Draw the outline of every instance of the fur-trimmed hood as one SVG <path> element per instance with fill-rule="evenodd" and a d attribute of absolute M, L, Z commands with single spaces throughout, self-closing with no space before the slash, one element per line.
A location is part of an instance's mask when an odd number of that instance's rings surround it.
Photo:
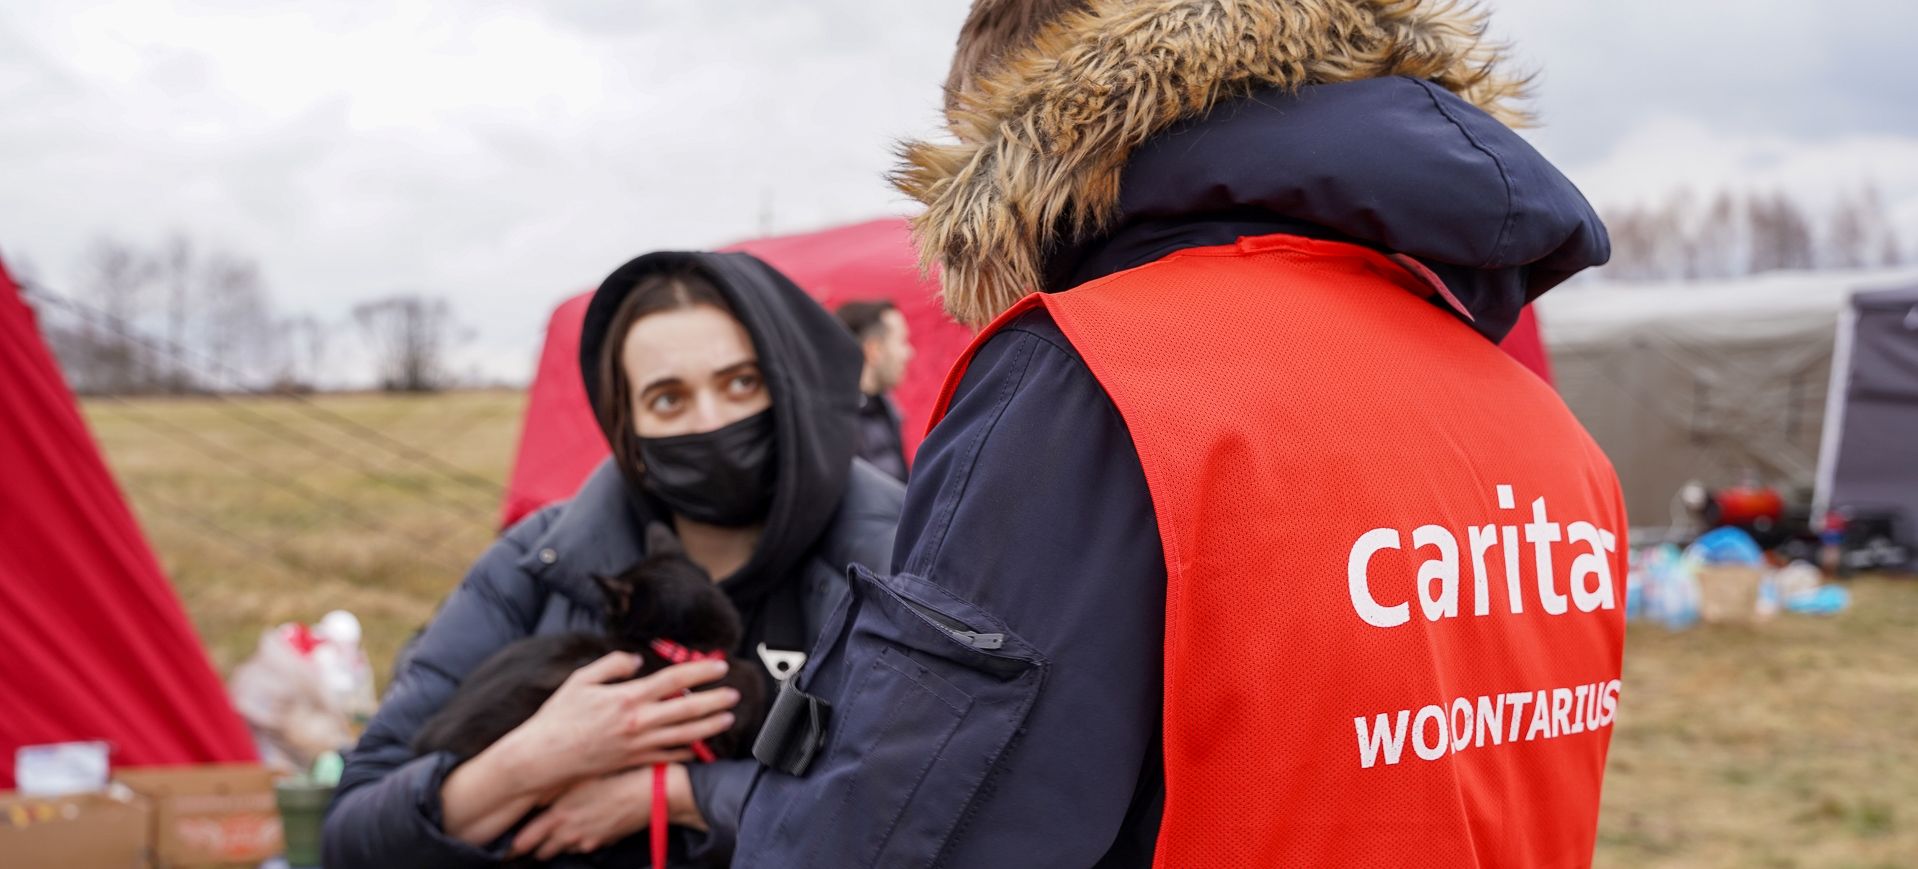
<path fill-rule="evenodd" d="M 1486 221 L 1488 236 L 1464 253 L 1418 250 L 1375 237 L 1380 218 L 1369 212 L 1352 227 L 1330 226 L 1336 234 L 1454 268 L 1508 267 L 1559 253 L 1551 284 L 1608 255 L 1603 229 L 1577 191 L 1508 128 L 1527 119 L 1518 105 L 1526 80 L 1501 72 L 1498 48 L 1484 40 L 1483 15 L 1459 3 L 1417 0 L 1094 0 L 1085 11 L 1066 15 L 1042 31 L 1032 44 L 1005 57 L 953 96 L 948 118 L 956 142 L 904 144 L 894 184 L 928 206 L 913 222 L 923 262 L 939 267 L 947 309 L 963 322 L 982 325 L 1028 292 L 1046 287 L 1051 257 L 1115 227 L 1131 160 L 1144 144 L 1189 130 L 1223 107 L 1251 104 L 1273 116 L 1272 103 L 1309 91 L 1354 92 L 1313 86 L 1397 77 L 1409 86 L 1386 98 L 1452 129 L 1446 145 L 1480 152 L 1477 178 L 1508 207 L 1501 220 Z M 1582 239 L 1580 257 L 1554 250 L 1512 250 L 1506 237 L 1513 220 L 1529 218 L 1513 179 L 1512 162 L 1527 162 L 1519 174 L 1548 180 L 1557 197 L 1546 210 L 1565 218 L 1551 234 Z M 1265 172 L 1267 187 L 1330 169 L 1300 162 L 1335 158 L 1351 141 L 1320 141 L 1302 152 L 1294 135 L 1288 144 L 1254 152 L 1241 174 Z M 1321 214 L 1290 208 L 1299 197 L 1264 195 L 1254 202 L 1211 203 L 1235 211 L 1264 210 L 1290 220 L 1324 224 Z M 1344 124 L 1342 132 L 1364 141 L 1385 130 Z M 1399 134 L 1400 155 L 1420 144 Z M 1287 118 L 1267 117 L 1268 129 L 1281 129 Z M 1408 117 L 1388 111 L 1377 125 Z M 1364 173 L 1347 162 L 1338 171 Z"/>

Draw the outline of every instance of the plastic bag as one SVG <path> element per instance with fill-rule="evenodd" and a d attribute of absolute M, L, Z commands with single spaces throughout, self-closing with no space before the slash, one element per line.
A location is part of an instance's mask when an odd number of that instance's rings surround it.
<path fill-rule="evenodd" d="M 1849 591 L 1845 587 L 1834 585 L 1826 585 L 1811 591 L 1788 597 L 1784 601 L 1785 608 L 1790 612 L 1815 615 L 1830 615 L 1838 613 L 1848 608 L 1850 601 Z"/>
<path fill-rule="evenodd" d="M 1763 551 L 1749 534 L 1741 529 L 1732 527 L 1720 527 L 1701 535 L 1685 550 L 1684 557 L 1709 564 L 1763 565 L 1764 561 Z"/>
<path fill-rule="evenodd" d="M 354 615 L 344 610 L 336 610 L 326 614 L 311 630 L 315 642 L 310 655 L 321 671 L 322 676 L 338 707 L 355 723 L 365 723 L 377 709 L 377 703 L 370 664 L 360 645 L 362 631 L 360 623 Z"/>
<path fill-rule="evenodd" d="M 265 765 L 290 772 L 306 771 L 322 753 L 347 747 L 353 739 L 352 718 L 312 654 L 319 642 L 304 624 L 286 624 L 264 631 L 255 654 L 235 668 L 228 680 L 228 690 L 235 707 L 252 731 Z"/>
<path fill-rule="evenodd" d="M 1696 564 L 1681 555 L 1676 546 L 1664 544 L 1645 551 L 1640 558 L 1644 616 L 1674 630 L 1688 628 L 1698 620 L 1701 592 L 1696 573 Z"/>

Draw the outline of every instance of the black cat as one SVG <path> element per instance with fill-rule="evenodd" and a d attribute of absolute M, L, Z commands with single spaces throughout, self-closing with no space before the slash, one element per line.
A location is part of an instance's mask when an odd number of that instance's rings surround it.
<path fill-rule="evenodd" d="M 729 685 L 740 692 L 733 728 L 704 742 L 721 759 L 745 755 L 766 712 L 764 689 L 756 669 L 732 657 L 743 631 L 737 610 L 704 570 L 690 560 L 671 531 L 656 522 L 647 528 L 645 560 L 617 576 L 597 579 L 607 601 L 604 633 L 577 632 L 536 636 L 517 641 L 491 656 L 468 676 L 443 708 L 428 720 L 411 743 L 417 754 L 446 750 L 463 760 L 475 755 L 530 718 L 573 671 L 613 651 L 633 652 L 643 659 L 635 678 L 664 668 L 671 663 L 650 647 L 655 638 L 664 638 L 696 652 L 725 652 L 732 664 L 725 678 L 697 690 Z"/>

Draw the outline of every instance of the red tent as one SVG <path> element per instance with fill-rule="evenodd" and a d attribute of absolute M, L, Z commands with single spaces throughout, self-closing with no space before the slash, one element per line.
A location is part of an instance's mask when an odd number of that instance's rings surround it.
<path fill-rule="evenodd" d="M 918 443 L 948 368 L 971 340 L 971 332 L 948 319 L 938 302 L 935 282 L 920 277 L 905 220 L 892 217 L 811 233 L 749 241 L 730 248 L 755 254 L 781 270 L 829 308 L 851 299 L 885 298 L 894 301 L 908 320 L 916 355 L 895 396 L 904 417 L 903 433 L 909 458 Z M 568 498 L 608 451 L 586 400 L 578 366 L 578 335 L 590 292 L 565 300 L 552 314 L 537 373 L 532 383 L 519 446 L 502 509 L 502 528 L 545 504 Z M 1550 373 L 1529 308 L 1505 345 L 1513 355 L 1550 382 Z"/>
<path fill-rule="evenodd" d="M 251 760 L 257 757 L 247 728 L 230 705 L 223 686 L 102 458 L 16 284 L 0 263 L 0 481 L 0 620 L 0 788 L 13 788 L 15 752 L 21 745 L 101 739 L 113 745 L 113 763 L 125 766 Z"/>

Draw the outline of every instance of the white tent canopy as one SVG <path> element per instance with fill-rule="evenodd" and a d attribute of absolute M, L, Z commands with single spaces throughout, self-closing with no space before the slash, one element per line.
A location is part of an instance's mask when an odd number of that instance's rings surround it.
<path fill-rule="evenodd" d="M 1829 382 L 1834 336 L 1852 293 L 1918 283 L 1918 268 L 1860 271 L 1782 272 L 1729 280 L 1624 284 L 1588 282 L 1557 289 L 1538 302 L 1541 323 L 1560 393 L 1610 456 L 1620 475 L 1634 526 L 1655 526 L 1669 522 L 1672 497 L 1686 481 L 1696 479 L 1710 486 L 1730 485 L 1750 474 L 1793 495 L 1809 494 L 1815 477 Z"/>

